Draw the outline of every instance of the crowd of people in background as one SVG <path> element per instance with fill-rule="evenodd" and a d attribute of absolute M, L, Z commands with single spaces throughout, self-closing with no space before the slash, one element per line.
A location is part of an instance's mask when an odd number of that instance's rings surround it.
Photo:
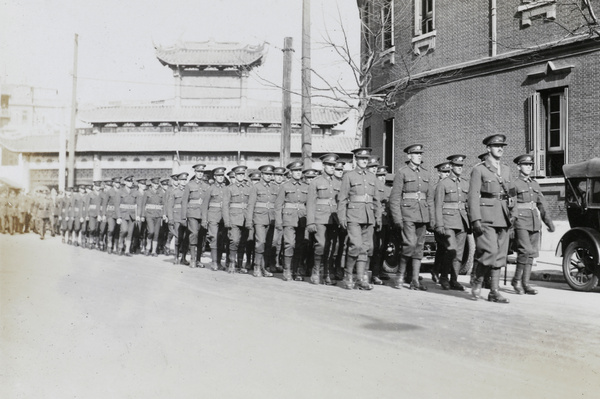
<path fill-rule="evenodd" d="M 48 230 L 52 236 L 61 236 L 63 243 L 122 256 L 172 256 L 174 264 L 268 277 L 280 272 L 284 281 L 300 281 L 368 290 L 389 280 L 389 285 L 396 289 L 428 290 L 420 275 L 426 234 L 434 232 L 437 245 L 436 264 L 431 277 L 444 290 L 465 291 L 458 277 L 467 235 L 474 234 L 475 256 L 471 281 L 471 296 L 478 300 L 485 282 L 489 287 L 488 301 L 509 303 L 499 290 L 500 269 L 506 266 L 510 237 L 517 255 L 517 267 L 512 283 L 515 293 L 535 295 L 537 291 L 529 283 L 533 260 L 538 254 L 542 221 L 553 231 L 554 226 L 546 211 L 546 204 L 538 184 L 532 177 L 533 157 L 527 154 L 515 158 L 519 176 L 513 180 L 510 168 L 501 161 L 507 137 L 497 133 L 482 140 L 486 150 L 472 169 L 469 180 L 463 176 L 465 155 L 451 155 L 435 167 L 439 177 L 435 183 L 433 174 L 422 165 L 424 146 L 418 143 L 406 147 L 407 162 L 392 175 L 367 148 L 354 149 L 354 168 L 348 171 L 335 153 L 321 156 L 322 170 L 305 169 L 300 161 L 292 162 L 285 167 L 264 165 L 254 172 L 243 165 L 232 168 L 227 174 L 224 166 L 208 171 L 205 164 L 193 165 L 192 174 L 185 172 L 165 178 L 137 179 L 133 176 L 119 177 L 67 189 L 58 194 L 46 189 L 31 194 L 18 194 L 14 191 L 4 192 L 0 198 L 0 232 L 9 234 L 35 232 L 44 240 Z M 381 271 L 391 246 L 397 249 L 398 270 L 393 276 Z M 202 262 L 203 252 L 209 252 L 209 262 Z"/>

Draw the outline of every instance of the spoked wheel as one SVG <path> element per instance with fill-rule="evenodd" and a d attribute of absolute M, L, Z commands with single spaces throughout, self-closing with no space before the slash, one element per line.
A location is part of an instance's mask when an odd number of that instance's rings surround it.
<path fill-rule="evenodd" d="M 597 267 L 597 262 L 594 258 L 594 253 L 592 252 L 591 245 L 588 241 L 582 240 L 577 240 L 568 244 L 563 256 L 563 274 L 568 284 L 573 290 L 580 291 L 589 291 L 595 288 L 598 283 L 598 276 L 593 273 Z"/>

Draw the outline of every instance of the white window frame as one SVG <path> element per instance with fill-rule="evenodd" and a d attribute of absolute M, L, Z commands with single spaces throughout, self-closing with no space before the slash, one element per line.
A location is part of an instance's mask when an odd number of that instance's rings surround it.
<path fill-rule="evenodd" d="M 394 0 L 385 0 L 385 3 L 382 4 L 381 11 L 381 23 L 382 27 L 381 42 L 381 50 L 384 52 L 395 48 L 395 41 L 394 37 L 395 33 L 394 14 Z M 389 24 L 390 45 L 386 47 L 386 34 L 388 27 Z M 385 11 L 388 5 L 389 7 L 389 21 L 386 20 Z"/>

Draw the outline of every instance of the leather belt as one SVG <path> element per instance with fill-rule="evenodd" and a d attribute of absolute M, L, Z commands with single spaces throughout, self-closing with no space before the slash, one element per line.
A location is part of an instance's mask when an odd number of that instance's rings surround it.
<path fill-rule="evenodd" d="M 284 203 L 284 208 L 289 209 L 305 210 L 305 205 L 301 203 Z"/>
<path fill-rule="evenodd" d="M 177 209 L 182 207 L 182 205 L 180 204 L 174 204 L 174 209 Z"/>
<path fill-rule="evenodd" d="M 420 200 L 425 200 L 426 198 L 426 194 L 422 192 L 418 191 L 419 192 L 413 192 L 403 193 L 402 196 L 403 199 L 411 199 L 419 201 Z"/>
<path fill-rule="evenodd" d="M 374 198 L 370 195 L 368 194 L 364 194 L 362 195 L 351 195 L 349 199 L 351 203 L 352 202 L 367 203 L 371 203 L 373 199 Z"/>
<path fill-rule="evenodd" d="M 447 203 L 449 202 L 444 202 L 443 206 L 442 204 L 442 209 L 453 209 L 464 210 L 465 208 L 465 203 L 463 202 L 453 202 Z"/>
<path fill-rule="evenodd" d="M 335 199 L 333 198 L 317 198 L 316 200 L 316 204 L 321 205 L 323 205 L 336 206 Z"/>
<path fill-rule="evenodd" d="M 146 209 L 162 210 L 162 205 L 158 204 L 146 204 Z"/>
<path fill-rule="evenodd" d="M 510 197 L 506 194 L 499 194 L 491 193 L 481 192 L 481 198 L 490 198 L 501 200 L 508 200 L 509 198 Z"/>
<path fill-rule="evenodd" d="M 529 209 L 533 210 L 537 208 L 537 205 L 533 202 L 528 202 L 526 203 L 517 203 L 517 208 L 520 209 Z"/>
<path fill-rule="evenodd" d="M 111 211 L 115 210 L 115 206 L 113 205 L 107 205 L 106 209 L 107 211 Z"/>
<path fill-rule="evenodd" d="M 222 207 L 222 203 L 218 202 L 210 202 L 209 205 L 210 208 L 220 208 Z"/>
<path fill-rule="evenodd" d="M 245 203 L 230 203 L 229 206 L 231 208 L 245 209 L 247 208 L 247 204 Z"/>
<path fill-rule="evenodd" d="M 274 204 L 269 202 L 256 202 L 255 207 L 258 208 L 263 208 L 272 209 L 274 208 Z"/>
<path fill-rule="evenodd" d="M 195 204 L 200 205 L 204 202 L 203 201 L 200 197 L 200 199 L 192 199 L 188 201 L 188 204 Z"/>
<path fill-rule="evenodd" d="M 134 204 L 120 204 L 120 208 L 123 209 L 135 209 L 136 207 L 136 205 Z"/>
<path fill-rule="evenodd" d="M 94 204 L 90 204 L 88 207 L 88 209 L 96 209 L 97 207 L 98 206 Z"/>

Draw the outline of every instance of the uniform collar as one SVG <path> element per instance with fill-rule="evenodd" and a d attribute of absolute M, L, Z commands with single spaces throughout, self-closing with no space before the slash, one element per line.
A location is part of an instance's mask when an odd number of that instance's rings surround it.
<path fill-rule="evenodd" d="M 531 182 L 532 180 L 532 178 L 530 176 L 526 176 L 521 174 L 519 175 L 519 179 L 520 179 L 526 182 Z"/>
<path fill-rule="evenodd" d="M 368 171 L 367 171 L 366 167 L 365 169 L 361 169 L 360 167 L 356 167 L 355 170 L 358 174 L 362 175 L 366 175 Z"/>
<path fill-rule="evenodd" d="M 291 181 L 293 185 L 300 185 L 302 184 L 302 180 L 298 180 L 292 179 L 292 181 Z"/>

